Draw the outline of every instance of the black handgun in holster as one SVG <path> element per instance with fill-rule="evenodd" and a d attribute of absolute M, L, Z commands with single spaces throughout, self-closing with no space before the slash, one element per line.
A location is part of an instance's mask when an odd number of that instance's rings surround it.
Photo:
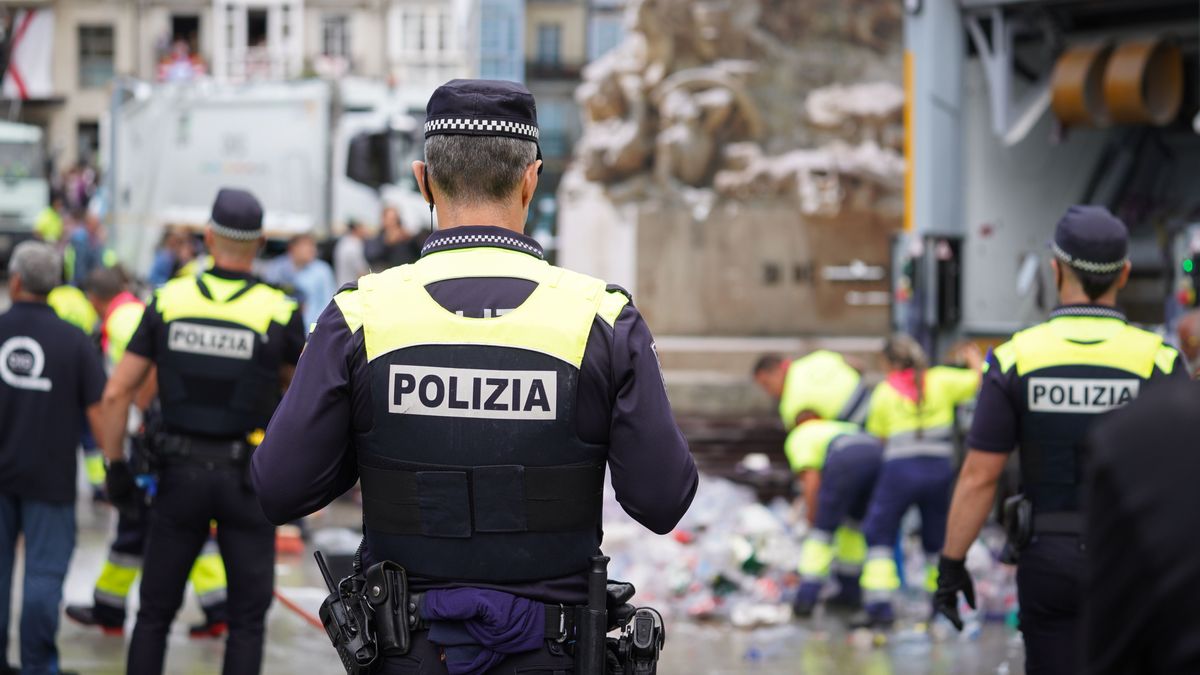
<path fill-rule="evenodd" d="M 630 602 L 636 590 L 631 583 L 610 582 L 607 578 L 607 556 L 592 557 L 589 574 L 588 605 L 579 608 L 575 653 L 575 675 L 655 675 L 659 655 L 665 643 L 665 631 L 661 614 L 652 608 L 636 608 Z M 622 633 L 616 638 L 608 638 L 607 633 L 618 629 Z"/>
<path fill-rule="evenodd" d="M 1004 525 L 1008 540 L 1007 544 L 1001 556 L 1001 562 L 1008 564 L 1015 564 L 1021 551 L 1028 545 L 1032 538 L 1033 532 L 1033 503 L 1021 493 L 1005 499 L 1003 507 Z"/>
<path fill-rule="evenodd" d="M 637 608 L 630 619 L 622 628 L 621 637 L 612 639 L 617 656 L 617 662 L 622 669 L 616 672 L 622 675 L 655 675 L 660 653 L 665 643 L 665 629 L 661 614 L 653 608 Z"/>
<path fill-rule="evenodd" d="M 330 594 L 319 608 L 319 617 L 348 674 L 357 675 L 369 673 L 379 654 L 374 623 L 374 614 L 365 594 L 366 582 L 364 576 L 356 574 L 335 583 L 329 571 L 323 555 L 319 550 L 315 557 Z"/>

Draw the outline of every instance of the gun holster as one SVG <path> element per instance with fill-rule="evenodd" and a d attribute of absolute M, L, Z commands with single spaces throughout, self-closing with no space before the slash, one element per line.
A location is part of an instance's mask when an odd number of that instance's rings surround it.
<path fill-rule="evenodd" d="M 1033 532 L 1033 503 L 1022 494 L 1018 494 L 1006 499 L 1003 506 L 1004 525 L 1008 540 L 1007 555 L 1002 557 L 1011 558 L 1011 562 L 1015 563 L 1020 553 L 1030 542 Z"/>
<path fill-rule="evenodd" d="M 382 653 L 398 655 L 408 654 L 411 643 L 411 632 L 417 620 L 416 605 L 410 597 L 406 572 L 404 568 L 391 561 L 383 561 L 368 568 L 364 575 L 367 602 L 373 610 L 378 648 Z"/>

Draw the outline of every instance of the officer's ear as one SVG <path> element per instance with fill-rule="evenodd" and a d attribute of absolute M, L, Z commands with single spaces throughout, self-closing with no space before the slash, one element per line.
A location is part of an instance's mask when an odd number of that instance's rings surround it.
<path fill-rule="evenodd" d="M 535 161 L 526 168 L 523 177 L 521 194 L 522 200 L 522 207 L 528 207 L 532 200 L 538 184 L 540 171 L 543 163 L 540 159 Z"/>
<path fill-rule="evenodd" d="M 1115 286 L 1118 290 L 1122 289 L 1126 286 L 1130 276 L 1132 267 L 1131 262 L 1127 260 L 1124 265 L 1119 275 Z"/>
<path fill-rule="evenodd" d="M 1059 261 L 1055 258 L 1051 258 L 1050 263 L 1053 272 L 1055 291 L 1061 291 L 1063 282 L 1062 275 L 1063 273 Z"/>
<path fill-rule="evenodd" d="M 420 160 L 413 160 L 411 167 L 420 192 L 427 204 L 432 204 L 432 196 L 426 183 L 427 174 L 426 163 Z"/>

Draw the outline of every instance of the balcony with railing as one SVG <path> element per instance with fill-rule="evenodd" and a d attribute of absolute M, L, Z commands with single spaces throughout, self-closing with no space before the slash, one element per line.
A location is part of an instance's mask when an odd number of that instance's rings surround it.
<path fill-rule="evenodd" d="M 581 74 L 584 64 L 565 62 L 556 60 L 535 59 L 526 61 L 525 71 L 527 80 L 577 80 L 581 78 Z"/>

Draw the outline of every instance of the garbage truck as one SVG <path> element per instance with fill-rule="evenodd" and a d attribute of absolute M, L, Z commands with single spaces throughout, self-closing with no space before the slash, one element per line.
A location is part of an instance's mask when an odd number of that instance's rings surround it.
<path fill-rule="evenodd" d="M 19 242 L 32 236 L 35 221 L 39 213 L 49 202 L 49 187 L 46 162 L 44 158 L 43 133 L 39 127 L 0 120 L 0 270 L 7 268 L 7 261 L 13 247 Z"/>
<path fill-rule="evenodd" d="M 906 176 L 905 230 L 894 247 L 894 326 L 923 338 L 937 352 L 963 336 L 994 342 L 1045 318 L 1054 305 L 1056 292 L 1047 264 L 1053 227 L 1069 205 L 1083 203 L 1105 205 L 1130 226 L 1132 277 L 1121 302 L 1131 321 L 1167 331 L 1179 312 L 1195 304 L 1200 244 L 1200 193 L 1194 188 L 1200 165 L 1200 6 L 1193 0 L 967 0 L 939 1 L 905 2 Z"/>
<path fill-rule="evenodd" d="M 134 272 L 146 272 L 165 227 L 177 227 L 200 231 L 208 221 L 212 200 L 220 187 L 238 187 L 252 191 L 264 205 L 264 231 L 269 240 L 284 240 L 302 232 L 322 238 L 339 233 L 351 219 L 374 224 L 384 203 L 397 207 L 405 224 L 414 229 L 425 225 L 429 214 L 406 165 L 422 149 L 415 134 L 419 123 L 385 84 L 368 80 L 264 82 L 237 85 L 216 83 L 156 84 L 126 80 L 116 85 L 106 133 L 107 185 L 111 195 L 110 229 L 113 247 Z"/>

